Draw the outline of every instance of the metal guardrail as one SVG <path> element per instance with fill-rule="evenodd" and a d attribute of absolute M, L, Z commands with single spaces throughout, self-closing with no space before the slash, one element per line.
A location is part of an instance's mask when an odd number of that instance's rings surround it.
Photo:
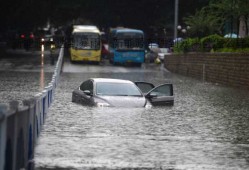
<path fill-rule="evenodd" d="M 46 86 L 42 92 L 37 94 L 33 97 L 29 99 L 23 100 L 22 102 L 14 101 L 9 102 L 9 104 L 0 104 L 0 170 L 25 170 L 23 169 L 32 170 L 34 167 L 33 161 L 34 155 L 34 148 L 40 133 L 50 106 L 54 99 L 55 90 L 57 86 L 59 79 L 62 66 L 64 52 L 64 48 L 62 45 L 52 78 L 51 82 Z"/>

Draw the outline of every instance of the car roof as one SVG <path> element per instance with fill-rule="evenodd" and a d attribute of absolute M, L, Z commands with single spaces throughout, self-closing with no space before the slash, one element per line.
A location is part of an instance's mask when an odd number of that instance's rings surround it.
<path fill-rule="evenodd" d="M 117 27 L 119 28 L 113 28 L 112 27 L 111 32 L 116 33 L 124 33 L 128 32 L 141 33 L 145 33 L 143 31 L 138 29 L 129 28 L 119 27 L 121 28 Z"/>
<path fill-rule="evenodd" d="M 128 80 L 119 79 L 105 78 L 91 78 L 91 80 L 93 80 L 95 82 L 108 82 L 119 83 L 123 83 L 134 84 L 132 81 Z"/>
<path fill-rule="evenodd" d="M 115 32 L 120 33 L 125 33 L 130 32 L 139 33 L 143 33 L 143 31 L 142 30 L 134 29 L 130 29 L 127 28 L 123 29 L 119 29 Z"/>

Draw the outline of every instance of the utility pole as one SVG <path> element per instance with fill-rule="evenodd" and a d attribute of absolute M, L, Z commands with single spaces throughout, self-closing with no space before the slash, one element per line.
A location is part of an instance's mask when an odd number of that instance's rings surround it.
<path fill-rule="evenodd" d="M 177 37 L 177 33 L 178 19 L 178 10 L 179 0 L 175 0 L 175 13 L 174 26 L 174 39 L 178 38 Z"/>

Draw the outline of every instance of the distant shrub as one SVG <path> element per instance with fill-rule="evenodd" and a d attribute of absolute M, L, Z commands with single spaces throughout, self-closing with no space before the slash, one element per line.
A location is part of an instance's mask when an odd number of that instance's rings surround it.
<path fill-rule="evenodd" d="M 236 48 L 238 49 L 230 48 L 222 48 L 216 51 L 217 52 L 229 52 L 244 53 L 249 53 L 249 48 Z"/>
<path fill-rule="evenodd" d="M 179 41 L 176 45 L 175 43 L 174 50 L 176 52 L 194 52 L 201 51 L 201 47 L 200 40 L 197 38 L 189 38 L 184 40 L 180 42 Z"/>
<path fill-rule="evenodd" d="M 248 52 L 249 46 L 249 37 L 245 38 L 225 38 L 219 35 L 215 34 L 216 35 L 210 35 L 201 39 L 195 38 L 189 38 L 175 44 L 173 50 L 174 48 L 174 52 L 180 53 L 193 52 Z"/>
<path fill-rule="evenodd" d="M 202 51 L 210 52 L 212 50 L 214 51 L 218 49 L 223 48 L 224 40 L 224 38 L 216 34 L 215 35 L 211 35 L 203 38 L 201 40 Z"/>

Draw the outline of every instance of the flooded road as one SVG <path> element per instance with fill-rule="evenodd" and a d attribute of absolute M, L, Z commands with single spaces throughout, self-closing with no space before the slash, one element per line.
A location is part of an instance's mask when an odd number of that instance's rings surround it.
<path fill-rule="evenodd" d="M 99 65 L 75 64 L 65 61 L 59 85 L 56 90 L 55 100 L 51 106 L 37 144 L 35 152 L 35 169 L 39 170 L 50 169 L 71 169 L 75 170 L 90 169 L 152 169 L 191 170 L 245 170 L 249 168 L 249 91 L 229 88 L 204 82 L 170 73 L 161 66 L 151 64 L 140 67 L 134 67 L 112 66 L 106 63 Z M 172 107 L 155 107 L 151 109 L 135 108 L 95 108 L 82 106 L 71 102 L 72 91 L 83 81 L 91 77 L 121 78 L 136 81 L 148 81 L 156 85 L 167 82 L 174 83 L 175 105 Z"/>
<path fill-rule="evenodd" d="M 27 51 L 23 49 L 18 49 L 14 50 L 12 49 L 8 49 L 6 54 L 0 56 L 0 103 L 7 103 L 12 100 L 16 100 L 20 101 L 32 97 L 38 93 L 44 90 L 44 86 L 45 88 L 51 80 L 52 76 L 54 72 L 54 68 L 55 66 L 51 64 L 50 57 L 50 51 L 47 49 L 41 48 L 41 50 L 33 50 Z M 55 55 L 58 55 L 59 49 L 55 51 Z"/>

